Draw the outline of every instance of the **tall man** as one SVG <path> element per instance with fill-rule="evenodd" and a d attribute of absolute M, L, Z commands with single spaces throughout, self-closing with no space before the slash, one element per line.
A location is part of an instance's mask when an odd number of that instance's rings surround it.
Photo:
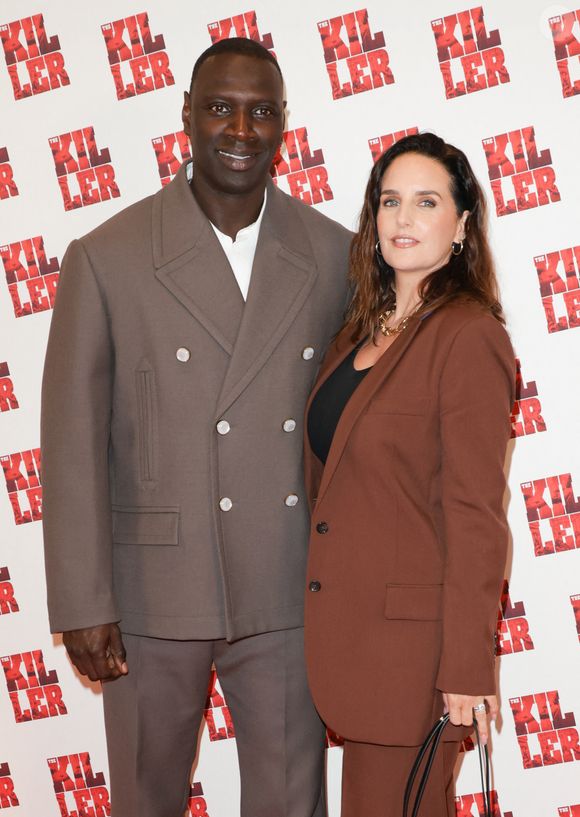
<path fill-rule="evenodd" d="M 232 38 L 213 45 L 197 61 L 181 115 L 194 157 L 166 188 L 123 211 L 70 246 L 65 256 L 47 353 L 43 390 L 44 523 L 51 630 L 62 632 L 71 659 L 81 673 L 104 681 L 105 716 L 111 772 L 113 817 L 182 817 L 212 661 L 216 667 L 236 729 L 244 817 L 321 817 L 325 808 L 322 783 L 323 729 L 309 697 L 303 664 L 302 621 L 308 518 L 302 478 L 302 418 L 305 401 L 324 348 L 340 324 L 345 295 L 349 231 L 275 188 L 268 171 L 282 138 L 285 105 L 281 72 L 272 55 L 253 41 Z"/>

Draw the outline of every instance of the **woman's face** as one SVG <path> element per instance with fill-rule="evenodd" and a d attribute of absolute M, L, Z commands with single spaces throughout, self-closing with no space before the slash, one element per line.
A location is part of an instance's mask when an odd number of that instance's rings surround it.
<path fill-rule="evenodd" d="M 377 229 L 383 259 L 399 274 L 415 274 L 420 279 L 447 263 L 451 253 L 451 243 L 463 240 L 468 210 L 459 216 L 450 190 L 451 177 L 445 167 L 436 160 L 416 153 L 407 153 L 395 158 L 382 176 L 380 201 L 377 216 Z"/>

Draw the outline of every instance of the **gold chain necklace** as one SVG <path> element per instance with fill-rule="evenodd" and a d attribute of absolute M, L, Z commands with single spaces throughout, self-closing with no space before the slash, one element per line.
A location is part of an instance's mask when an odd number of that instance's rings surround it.
<path fill-rule="evenodd" d="M 396 308 L 396 303 L 393 308 L 379 314 L 378 319 L 379 328 L 382 334 L 388 337 L 402 333 L 407 327 L 411 318 L 413 317 L 422 304 L 420 302 L 415 309 L 408 315 L 403 317 L 395 326 L 391 327 L 387 326 L 387 322 L 395 312 Z"/>

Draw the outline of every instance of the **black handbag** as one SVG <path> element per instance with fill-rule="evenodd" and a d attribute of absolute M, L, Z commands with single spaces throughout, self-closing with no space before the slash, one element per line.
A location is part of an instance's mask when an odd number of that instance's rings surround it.
<path fill-rule="evenodd" d="M 418 817 L 420 805 L 434 759 L 445 728 L 449 720 L 449 714 L 444 714 L 434 725 L 420 749 L 415 760 L 407 781 L 404 797 L 403 808 L 403 817 Z M 477 723 L 474 719 L 481 778 L 484 810 L 483 817 L 493 817 L 492 811 L 489 755 L 487 747 L 481 745 Z M 425 755 L 427 755 L 422 774 L 418 782 L 414 801 L 411 807 L 411 797 L 417 776 Z"/>

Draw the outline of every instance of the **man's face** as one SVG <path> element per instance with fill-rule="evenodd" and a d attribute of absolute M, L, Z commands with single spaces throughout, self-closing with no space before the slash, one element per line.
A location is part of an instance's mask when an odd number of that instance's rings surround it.
<path fill-rule="evenodd" d="M 209 58 L 202 64 L 190 94 L 186 93 L 182 114 L 184 130 L 191 140 L 194 169 L 194 183 L 202 183 L 217 193 L 244 194 L 264 184 L 282 137 L 284 118 L 283 84 L 276 67 L 267 60 L 235 54 L 222 54 Z"/>

